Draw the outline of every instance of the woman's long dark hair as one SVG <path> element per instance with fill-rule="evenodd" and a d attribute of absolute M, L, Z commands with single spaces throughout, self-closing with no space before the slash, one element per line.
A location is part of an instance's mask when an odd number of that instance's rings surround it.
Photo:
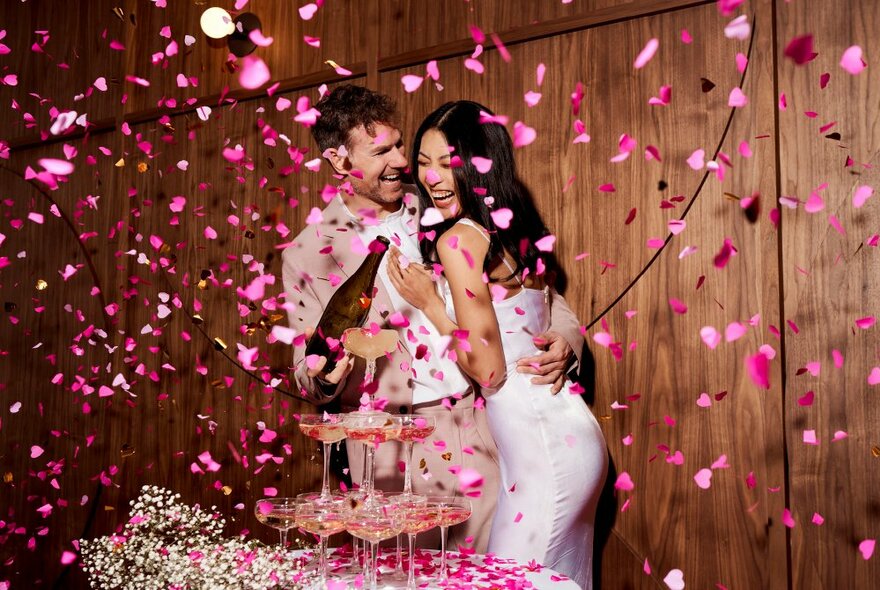
<path fill-rule="evenodd" d="M 528 189 L 518 178 L 511 138 L 504 126 L 488 119 L 494 115 L 487 107 L 471 101 L 457 101 L 444 104 L 429 115 L 421 124 L 413 140 L 411 166 L 419 195 L 421 212 L 434 205 L 429 192 L 419 179 L 419 152 L 423 136 L 428 130 L 435 129 L 443 134 L 449 146 L 453 148 L 452 157 L 458 156 L 460 161 L 452 169 L 460 204 L 460 215 L 473 220 L 488 230 L 490 235 L 490 247 L 482 266 L 485 271 L 492 260 L 506 251 L 515 260 L 514 273 L 498 281 L 507 281 L 527 268 L 534 273 L 540 254 L 534 243 L 549 233 L 539 214 Z M 430 227 L 420 226 L 420 235 L 434 235 L 434 240 L 424 236 L 419 243 L 424 262 L 437 262 L 436 240 L 456 222 L 455 218 Z M 509 227 L 499 229 L 491 218 L 491 210 L 508 208 L 513 214 Z M 491 169 L 485 174 L 480 173 L 471 161 L 474 156 L 491 159 Z M 491 207 L 484 202 L 486 197 L 494 198 Z M 544 263 L 552 261 L 551 256 Z"/>

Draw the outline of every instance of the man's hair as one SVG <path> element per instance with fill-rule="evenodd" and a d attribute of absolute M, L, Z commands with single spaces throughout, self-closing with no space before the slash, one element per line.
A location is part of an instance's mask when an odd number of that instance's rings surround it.
<path fill-rule="evenodd" d="M 322 153 L 329 148 L 336 148 L 342 145 L 348 146 L 350 131 L 362 125 L 372 136 L 375 124 L 386 124 L 397 127 L 397 108 L 394 100 L 385 95 L 366 88 L 349 84 L 339 86 L 319 100 L 315 107 L 320 113 L 316 123 L 311 128 L 311 132 Z"/>

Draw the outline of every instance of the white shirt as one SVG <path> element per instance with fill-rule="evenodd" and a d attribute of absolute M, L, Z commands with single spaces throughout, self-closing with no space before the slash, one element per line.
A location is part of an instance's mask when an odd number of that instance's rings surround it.
<path fill-rule="evenodd" d="M 395 289 L 389 278 L 387 270 L 388 257 L 384 257 L 380 265 L 378 275 L 389 296 L 394 311 L 400 312 L 409 321 L 409 326 L 397 328 L 400 341 L 411 355 L 411 369 L 413 384 L 413 405 L 439 400 L 469 390 L 472 386 L 455 362 L 437 352 L 441 342 L 441 336 L 422 311 L 409 304 Z M 418 221 L 402 203 L 399 210 L 379 220 L 370 220 L 366 223 L 347 208 L 343 202 L 343 209 L 352 219 L 358 235 L 365 245 L 382 235 L 389 239 L 409 261 L 420 264 L 422 260 L 417 238 Z M 424 345 L 428 351 L 420 359 L 415 358 L 419 345 Z"/>

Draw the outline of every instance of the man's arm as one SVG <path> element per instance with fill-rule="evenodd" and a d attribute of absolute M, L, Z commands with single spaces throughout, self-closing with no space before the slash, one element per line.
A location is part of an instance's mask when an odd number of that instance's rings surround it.
<path fill-rule="evenodd" d="M 282 279 L 286 297 L 289 326 L 299 334 L 304 334 L 316 326 L 323 312 L 323 306 L 310 282 L 312 279 L 300 268 L 295 259 L 298 254 L 294 249 L 288 248 L 283 252 Z M 318 405 L 328 403 L 337 397 L 344 388 L 346 381 L 345 375 L 335 384 L 324 381 L 318 377 L 318 367 L 313 367 L 310 371 L 305 358 L 305 346 L 293 346 L 294 384 L 306 401 Z M 344 366 L 344 362 L 338 364 L 337 369 Z"/>
<path fill-rule="evenodd" d="M 563 297 L 552 289 L 550 326 L 548 331 L 535 337 L 536 344 L 545 351 L 540 354 L 517 361 L 517 370 L 521 373 L 534 374 L 532 382 L 538 384 L 553 384 L 553 393 L 558 393 L 563 386 L 567 375 L 580 366 L 584 345 L 584 341 L 577 318 Z"/>

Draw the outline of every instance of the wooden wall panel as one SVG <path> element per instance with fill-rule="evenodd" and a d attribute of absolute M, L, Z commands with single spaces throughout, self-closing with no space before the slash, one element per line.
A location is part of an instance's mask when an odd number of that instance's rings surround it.
<path fill-rule="evenodd" d="M 463 2 L 456 0 L 443 0 L 428 2 L 412 2 L 405 0 L 392 0 L 380 4 L 380 22 L 389 24 L 390 29 L 406 33 L 384 36 L 380 48 L 380 56 L 385 57 L 431 47 L 451 41 L 471 37 L 470 27 L 475 26 L 487 35 L 529 25 L 600 11 L 612 12 L 617 9 L 635 4 L 632 0 L 589 0 L 578 2 L 497 2 L 482 0 Z"/>
<path fill-rule="evenodd" d="M 319 194 L 326 178 L 294 163 L 291 153 L 304 152 L 306 161 L 316 157 L 307 130 L 292 121 L 291 110 L 277 111 L 274 98 L 214 109 L 206 123 L 194 115 L 172 117 L 166 126 L 155 123 L 133 126 L 130 135 L 104 133 L 78 145 L 77 168 L 69 182 L 50 194 L 74 224 L 70 229 L 50 213 L 48 200 L 13 173 L 45 156 L 61 157 L 62 146 L 17 152 L 4 170 L 3 256 L 23 250 L 28 256 L 4 269 L 1 296 L 12 308 L 3 321 L 18 321 L 0 339 L 4 400 L 0 454 L 11 481 L 2 488 L 3 519 L 25 526 L 26 536 L 13 536 L 1 546 L 3 560 L 15 559 L 9 574 L 17 581 L 33 580 L 40 566 L 48 583 L 62 575 L 58 557 L 80 535 L 97 536 L 115 530 L 142 484 L 163 484 L 181 493 L 186 501 L 214 504 L 231 517 L 229 535 L 248 528 L 254 536 L 272 542 L 276 534 L 252 518 L 253 504 L 271 486 L 283 496 L 319 488 L 322 458 L 316 446 L 296 429 L 294 415 L 312 409 L 289 392 L 290 346 L 267 343 L 267 329 L 246 330 L 277 314 L 286 325 L 286 313 L 268 305 L 282 291 L 279 248 L 296 234 L 310 208 L 321 204 Z M 243 261 L 249 255 L 277 280 L 250 312 L 235 289 L 247 287 L 258 274 Z M 82 356 L 70 353 L 76 335 L 92 323 L 108 335 L 83 348 Z M 258 370 L 245 370 L 237 356 L 237 345 L 259 349 Z M 221 156 L 224 147 L 239 144 L 247 150 L 246 166 L 236 167 Z M 204 451 L 222 466 L 217 472 L 191 473 Z M 48 460 L 65 462 L 56 491 L 45 474 Z M 44 522 L 33 517 L 38 506 L 68 501 Z M 85 377 L 96 392 L 86 397 L 71 388 L 76 374 Z M 39 553 L 28 552 L 24 545 L 44 525 L 50 529 L 38 542 Z M 75 568 L 62 577 L 68 587 L 82 587 L 83 578 Z M 57 274 L 66 264 L 85 265 L 65 283 Z M 267 146 L 268 126 L 289 138 Z M 274 440 L 261 443 L 262 425 L 278 433 Z M 130 385 L 130 395 L 112 381 L 118 372 Z M 283 462 L 257 463 L 257 456 L 269 452 Z M 26 219 L 32 210 L 45 216 L 42 226 Z M 99 282 L 104 299 L 89 295 L 93 281 Z M 177 196 L 187 199 L 181 212 L 170 210 Z M 93 210 L 85 204 L 87 195 L 100 195 Z M 42 456 L 30 458 L 33 444 L 46 449 Z M 33 290 L 39 277 L 49 282 L 45 291 Z M 99 397 L 100 386 L 111 386 L 113 396 Z M 102 472 L 108 475 L 105 488 L 93 480 Z M 68 303 L 81 312 L 81 319 L 62 308 Z M 119 306 L 108 318 L 103 315 L 105 305 Z M 198 284 L 204 270 L 210 274 L 203 290 Z M 57 386 L 49 383 L 56 372 L 65 377 Z M 226 343 L 225 351 L 215 350 L 215 337 Z M 96 157 L 96 167 L 84 163 L 88 154 Z M 15 230 L 12 220 L 25 220 L 23 229 Z M 233 226 L 227 219 L 232 213 L 242 220 Z M 216 230 L 216 240 L 206 237 L 207 227 Z M 58 358 L 54 367 L 44 357 L 51 354 Z M 82 402 L 91 403 L 89 414 L 82 413 Z M 196 312 L 204 319 L 199 325 L 191 319 Z M 84 234 L 86 250 L 76 247 Z M 7 409 L 21 399 L 21 410 Z M 292 229 L 284 236 L 281 223 Z M 316 89 L 306 93 L 316 101 Z M 298 95 L 285 96 L 295 104 Z"/>
<path fill-rule="evenodd" d="M 61 111 L 75 110 L 80 114 L 87 113 L 90 122 L 119 114 L 122 89 L 120 73 L 124 62 L 124 52 L 109 49 L 112 41 L 127 42 L 128 23 L 114 14 L 113 8 L 126 5 L 125 0 L 91 0 L 87 2 L 61 3 L 50 0 L 37 0 L 29 2 L 0 2 L 0 28 L 7 33 L 1 42 L 11 50 L 8 54 L 0 56 L 1 76 L 17 75 L 16 85 L 0 84 L 0 106 L 4 115 L 0 118 L 0 139 L 7 141 L 23 135 L 35 135 L 41 130 L 49 131 L 51 117 L 49 112 L 53 107 Z M 107 89 L 103 92 L 92 86 L 98 77 L 106 77 Z M 14 99 L 20 108 L 11 108 Z M 33 122 L 35 126 L 27 127 L 27 121 Z M 88 95 L 76 100 L 79 94 Z"/>
<path fill-rule="evenodd" d="M 155 108 L 163 98 L 176 98 L 179 105 L 188 98 L 218 95 L 227 87 L 234 90 L 239 88 L 238 73 L 226 65 L 229 52 L 226 44 L 210 40 L 201 32 L 199 20 L 203 11 L 210 5 L 221 6 L 236 15 L 231 2 L 190 3 L 159 10 L 148 0 L 137 0 L 137 28 L 131 30 L 132 50 L 127 54 L 128 68 L 151 81 L 151 87 L 133 92 L 127 112 Z M 301 18 L 299 9 L 304 3 L 281 0 L 252 0 L 239 12 L 250 12 L 258 16 L 263 25 L 263 34 L 274 39 L 269 47 L 258 47 L 253 54 L 266 62 L 272 74 L 272 81 L 284 80 L 332 68 L 324 61 L 331 60 L 343 66 L 366 60 L 366 27 L 356 25 L 368 19 L 370 3 L 363 0 L 349 0 L 345 2 L 325 2 L 308 21 Z M 163 63 L 152 65 L 151 55 L 164 50 L 169 40 L 159 36 L 159 30 L 170 25 L 173 37 L 180 45 L 180 52 Z M 176 80 L 179 73 L 199 78 L 199 87 L 178 88 Z M 198 39 L 193 46 L 187 48 L 182 44 L 185 33 Z M 304 36 L 321 39 L 319 48 L 306 44 Z"/>
<path fill-rule="evenodd" d="M 793 5 L 777 1 L 779 90 L 787 96 L 788 108 L 779 114 L 781 195 L 800 201 L 796 209 L 782 207 L 784 314 L 791 326 L 786 328 L 786 420 L 790 478 L 790 506 L 795 526 L 791 531 L 793 588 L 867 588 L 876 586 L 880 573 L 876 552 L 867 562 L 859 552 L 862 540 L 880 538 L 880 471 L 878 386 L 868 384 L 871 371 L 880 372 L 878 325 L 864 329 L 854 322 L 861 318 L 880 316 L 880 252 L 870 238 L 878 233 L 878 204 L 876 194 L 858 209 L 853 200 L 858 186 L 878 187 L 877 157 L 880 141 L 877 95 L 880 85 L 875 65 L 880 46 L 874 33 L 880 25 L 874 2 L 859 1 L 836 6 L 812 1 Z M 781 52 L 794 36 L 812 34 L 816 58 L 800 67 Z M 838 65 L 846 48 L 859 45 L 870 68 L 853 77 Z M 833 360 L 834 349 L 843 355 L 841 368 Z M 814 431 L 817 444 L 807 444 L 804 436 Z M 831 74 L 826 88 L 820 87 L 820 76 Z M 813 522 L 815 513 L 825 519 L 821 525 Z M 824 132 L 820 127 L 837 122 Z M 842 431 L 849 436 L 835 441 Z M 812 405 L 806 402 L 812 391 Z"/>
<path fill-rule="evenodd" d="M 449 99 L 468 98 L 484 102 L 497 112 L 536 128 L 539 138 L 519 152 L 522 177 L 530 186 L 549 226 L 559 234 L 557 252 L 569 277 L 568 299 L 584 323 L 592 323 L 642 271 L 656 252 L 645 243 L 650 238 L 667 238 L 667 221 L 680 217 L 695 194 L 699 194 L 686 220 L 687 230 L 673 239 L 656 262 L 606 318 L 611 334 L 625 348 L 620 363 L 607 350 L 593 344 L 596 366 L 595 411 L 601 416 L 616 470 L 629 473 L 636 483 L 635 492 L 619 496 L 616 509 L 631 501 L 616 523 L 602 566 L 604 587 L 654 587 L 673 568 L 683 569 L 688 586 L 775 587 L 785 583 L 785 570 L 772 566 L 785 560 L 785 533 L 779 522 L 784 502 L 781 385 L 778 363 L 773 365 L 772 390 L 761 392 L 745 376 L 742 359 L 767 341 L 779 348 L 767 328 L 779 324 L 775 229 L 765 214 L 753 226 L 726 192 L 745 197 L 755 192 L 771 196 L 775 188 L 770 4 L 760 4 L 752 66 L 744 88 L 752 103 L 735 114 L 733 127 L 724 135 L 731 111 L 727 104 L 730 91 L 741 83 L 734 56 L 748 52 L 749 42 L 724 38 L 724 22 L 711 4 L 512 46 L 508 64 L 493 50 L 480 56 L 486 70 L 482 76 L 465 69 L 461 58 L 439 62 L 441 91 L 428 80 L 414 94 L 405 94 L 398 79 L 403 73 L 421 74 L 420 67 L 381 74 L 381 89 L 398 96 L 410 134 L 427 112 Z M 710 350 L 699 340 L 702 326 L 746 322 L 758 313 L 761 318 L 742 340 Z M 718 147 L 732 159 L 722 183 L 712 174 L 699 192 L 702 175 L 685 162 L 695 149 L 705 149 L 709 161 Z M 575 146 L 570 96 L 579 80 L 585 83 L 581 115 L 592 142 Z M 730 469 L 717 469 L 710 490 L 698 489 L 692 477 L 725 454 Z M 649 38 L 657 36 L 661 50 L 643 70 L 633 70 L 632 62 Z M 726 270 L 715 270 L 711 262 L 727 237 L 740 252 Z M 638 140 L 630 159 L 612 164 L 623 132 Z M 673 99 L 667 107 L 647 105 L 663 84 L 672 86 Z M 707 410 L 695 405 L 703 391 L 723 398 Z M 538 89 L 543 95 L 537 107 L 526 107 L 523 94 Z M 689 308 L 684 316 L 670 310 L 670 297 L 683 301 Z M 535 69 L 540 62 L 548 67 L 542 88 L 536 86 Z M 657 146 L 663 162 L 645 160 L 646 145 Z M 737 154 L 740 141 L 748 141 L 754 154 L 749 160 Z M 741 424 L 748 422 L 752 445 L 739 443 Z M 679 262 L 678 255 L 685 246 L 697 247 L 697 253 Z M 665 460 L 680 450 L 685 462 L 680 467 Z M 694 35 L 692 46 L 678 40 L 682 28 Z M 760 483 L 753 491 L 745 481 L 751 472 Z M 605 183 L 616 186 L 612 194 L 596 190 Z M 705 93 L 701 77 L 716 85 Z M 613 401 L 630 407 L 612 412 Z M 653 574 L 641 573 L 647 558 Z M 631 446 L 621 442 L 628 434 L 634 436 Z M 596 324 L 589 334 L 605 331 Z M 664 199 L 675 207 L 660 208 Z M 634 208 L 635 220 L 625 223 Z"/>

